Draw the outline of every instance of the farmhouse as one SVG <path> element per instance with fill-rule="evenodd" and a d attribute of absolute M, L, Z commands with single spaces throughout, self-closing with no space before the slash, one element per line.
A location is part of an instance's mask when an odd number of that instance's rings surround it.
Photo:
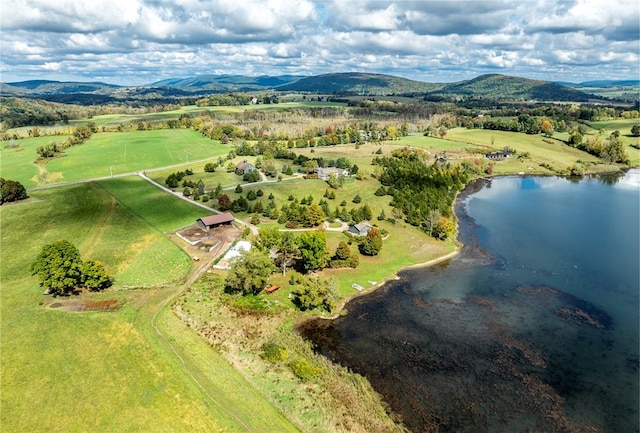
<path fill-rule="evenodd" d="M 252 164 L 247 161 L 248 160 L 244 160 L 235 165 L 235 169 L 237 174 L 241 175 L 247 173 L 252 172 L 256 170 L 256 167 Z"/>
<path fill-rule="evenodd" d="M 197 226 L 205 230 L 208 230 L 223 225 L 229 225 L 236 218 L 230 213 L 223 213 L 200 218 L 196 220 Z"/>
<path fill-rule="evenodd" d="M 510 157 L 512 153 L 508 152 L 494 152 L 486 154 L 486 158 L 496 160 L 502 160 Z"/>
<path fill-rule="evenodd" d="M 355 224 L 350 226 L 348 231 L 352 234 L 359 236 L 365 236 L 369 233 L 367 232 L 373 227 L 367 222 L 360 222 L 362 223 Z"/>
<path fill-rule="evenodd" d="M 342 169 L 334 167 L 327 167 L 325 168 L 318 168 L 314 171 L 317 174 L 318 178 L 325 181 L 329 179 L 331 172 L 336 176 L 349 177 L 349 171 L 345 169 Z"/>

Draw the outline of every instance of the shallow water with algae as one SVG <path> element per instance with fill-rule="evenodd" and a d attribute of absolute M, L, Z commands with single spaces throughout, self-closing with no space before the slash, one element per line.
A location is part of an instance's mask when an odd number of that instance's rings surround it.
<path fill-rule="evenodd" d="M 395 413 L 413 432 L 639 432 L 639 408 L 640 170 L 632 170 L 621 175 L 574 179 L 551 177 L 505 177 L 472 182 L 455 203 L 464 247 L 460 255 L 448 262 L 432 267 L 407 270 L 372 294 L 352 300 L 346 307 L 348 314 L 332 321 L 314 320 L 300 326 L 300 332 L 314 343 L 317 351 L 367 377 Z"/>

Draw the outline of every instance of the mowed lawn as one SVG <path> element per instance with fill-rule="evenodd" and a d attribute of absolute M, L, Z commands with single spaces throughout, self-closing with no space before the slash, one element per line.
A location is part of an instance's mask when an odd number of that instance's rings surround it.
<path fill-rule="evenodd" d="M 154 187 L 137 178 L 111 180 L 101 184 L 90 183 L 33 192 L 26 202 L 0 207 L 1 246 L 0 251 L 0 363 L 1 393 L 0 430 L 4 432 L 142 432 L 153 431 L 172 432 L 297 431 L 284 417 L 268 403 L 227 363 L 182 323 L 163 313 L 156 318 L 156 314 L 186 277 L 192 265 L 190 258 L 162 234 L 174 230 L 201 213 L 198 209 L 172 196 L 157 197 Z M 102 260 L 115 279 L 115 286 L 102 293 L 55 299 L 45 296 L 29 269 L 43 245 L 59 239 L 67 239 L 78 247 L 84 259 Z M 73 312 L 49 306 L 54 302 L 62 304 L 77 300 L 115 302 L 120 308 L 113 311 L 93 311 Z M 192 356 L 198 362 L 180 359 L 177 354 Z M 156 326 L 161 326 L 167 338 L 156 332 Z M 156 215 L 159 206 L 165 209 L 164 215 Z"/>
<path fill-rule="evenodd" d="M 94 134 L 90 140 L 83 144 L 67 149 L 63 157 L 53 159 L 46 164 L 46 170 L 57 179 L 57 183 L 99 178 L 117 174 L 148 170 L 154 168 L 185 164 L 191 161 L 212 158 L 227 154 L 230 149 L 217 142 L 206 138 L 192 129 L 163 129 L 159 130 L 127 132 L 110 132 Z"/>

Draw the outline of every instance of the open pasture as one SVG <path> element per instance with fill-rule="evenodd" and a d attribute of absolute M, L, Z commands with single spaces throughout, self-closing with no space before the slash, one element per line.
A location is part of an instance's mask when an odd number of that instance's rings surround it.
<path fill-rule="evenodd" d="M 115 133 L 109 132 L 96 134 L 86 143 L 67 149 L 63 156 L 50 160 L 45 167 L 50 176 L 54 176 L 58 183 L 89 179 L 104 178 L 114 175 L 143 171 L 159 167 L 184 165 L 192 161 L 218 157 L 227 153 L 228 149 L 217 142 L 210 140 L 193 130 L 187 129 L 164 129 L 162 130 L 142 131 Z"/>
<path fill-rule="evenodd" d="M 66 140 L 67 136 L 43 136 L 40 137 L 6 141 L 0 142 L 0 177 L 7 179 L 16 180 L 23 184 L 26 188 L 35 187 L 40 181 L 39 175 L 41 171 L 35 161 L 39 156 L 36 151 L 37 147 L 45 146 L 57 142 L 62 142 Z"/>
<path fill-rule="evenodd" d="M 541 135 L 529 135 L 518 133 L 502 131 L 456 128 L 449 131 L 447 135 L 447 140 L 451 139 L 460 142 L 467 142 L 469 147 L 477 146 L 487 150 L 487 152 L 498 151 L 508 147 L 518 152 L 509 159 L 495 163 L 494 173 L 498 174 L 519 172 L 543 174 L 553 173 L 551 171 L 540 166 L 540 164 L 548 164 L 556 170 L 567 170 L 579 161 L 594 163 L 599 162 L 596 157 L 578 149 L 566 145 L 563 141 L 567 134 L 557 134 L 553 137 L 547 139 Z M 530 156 L 519 161 L 518 157 L 527 152 Z"/>
<path fill-rule="evenodd" d="M 1 207 L 2 243 L 0 273 L 2 278 L 1 307 L 2 422 L 3 431 L 118 431 L 165 430 L 167 421 L 176 430 L 210 428 L 215 432 L 221 427 L 207 417 L 207 407 L 194 396 L 194 391 L 174 375 L 171 367 L 148 343 L 133 322 L 136 312 L 127 304 L 134 292 L 118 291 L 122 285 L 152 285 L 165 284 L 186 274 L 191 262 L 178 248 L 124 206 L 119 206 L 107 192 L 95 185 L 85 184 L 61 189 L 41 191 L 33 194 L 41 201 Z M 29 267 L 43 246 L 58 239 L 69 239 L 79 248 L 83 257 L 103 261 L 114 277 L 116 286 L 103 293 L 88 296 L 96 300 L 112 298 L 125 305 L 121 310 L 110 313 L 100 312 L 70 313 L 47 307 L 53 298 L 43 296 L 36 279 L 30 276 Z M 154 251 L 160 251 L 168 272 L 154 266 Z M 73 396 L 73 405 L 68 404 L 69 396 Z M 181 406 L 179 414 L 171 408 Z"/>
<path fill-rule="evenodd" d="M 152 123 L 159 122 L 165 122 L 168 120 L 177 120 L 182 115 L 186 114 L 194 117 L 203 112 L 208 111 L 209 107 L 186 106 L 179 109 L 160 112 L 126 114 L 126 113 L 98 115 L 93 117 L 89 120 L 93 122 L 99 127 L 104 126 L 108 128 L 113 128 L 122 125 L 135 125 L 141 122 L 148 122 Z M 87 121 L 82 121 L 78 124 L 86 124 Z"/>
<path fill-rule="evenodd" d="M 192 205 L 165 192 L 136 176 L 105 180 L 98 183 L 116 197 L 121 204 L 127 207 L 135 214 L 151 226 L 163 234 L 172 232 L 178 229 L 195 223 L 196 218 L 208 215 L 212 213 L 200 207 Z"/>
<path fill-rule="evenodd" d="M 162 198 L 154 193 L 157 189 L 138 178 L 125 178 L 33 192 L 31 201 L 1 207 L 0 292 L 0 370 L 2 378 L 0 424 L 6 432 L 33 431 L 69 432 L 203 431 L 210 432 L 247 431 L 283 432 L 297 430 L 268 403 L 218 354 L 171 314 L 154 315 L 188 275 L 192 265 L 190 258 L 162 234 L 193 221 L 199 209 L 165 193 Z M 84 293 L 78 297 L 54 299 L 43 295 L 36 278 L 31 277 L 29 269 L 43 245 L 59 239 L 71 240 L 79 249 L 83 258 L 103 261 L 115 280 L 115 286 L 101 293 Z M 118 306 L 113 311 L 66 312 L 65 305 L 79 301 Z M 180 336 L 180 344 L 157 333 L 155 326 Z M 174 350 L 186 358 L 186 350 L 191 358 L 181 362 Z M 125 287 L 147 287 L 128 291 Z"/>

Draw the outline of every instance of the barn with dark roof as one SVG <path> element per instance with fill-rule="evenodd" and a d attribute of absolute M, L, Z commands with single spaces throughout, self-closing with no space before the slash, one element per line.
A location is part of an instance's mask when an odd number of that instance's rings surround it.
<path fill-rule="evenodd" d="M 222 213 L 218 214 L 200 218 L 196 220 L 197 226 L 205 230 L 218 227 L 222 225 L 230 225 L 235 218 L 231 213 Z"/>

